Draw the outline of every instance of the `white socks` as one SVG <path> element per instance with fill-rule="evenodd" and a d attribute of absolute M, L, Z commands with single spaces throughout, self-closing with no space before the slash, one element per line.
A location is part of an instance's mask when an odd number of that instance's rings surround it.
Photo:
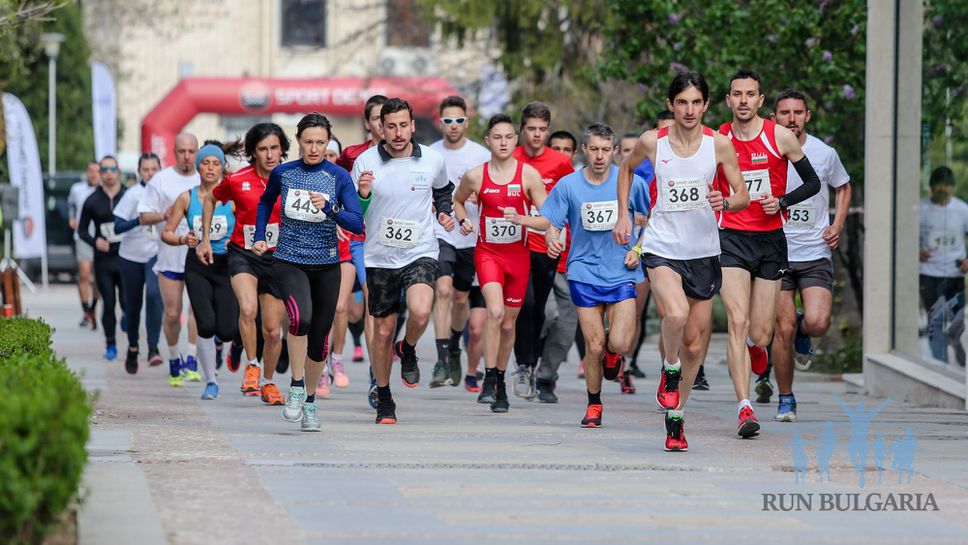
<path fill-rule="evenodd" d="M 216 374 L 216 350 L 214 337 L 206 338 L 199 337 L 197 341 L 197 357 L 202 368 L 207 383 L 217 383 Z"/>
<path fill-rule="evenodd" d="M 173 346 L 169 345 L 168 347 L 169 353 L 169 359 L 176 359 L 181 358 L 181 356 L 179 348 L 177 345 Z"/>
<path fill-rule="evenodd" d="M 676 363 L 672 363 L 667 360 L 663 363 L 663 368 L 667 370 L 679 370 L 681 366 L 680 360 L 675 362 Z"/>
<path fill-rule="evenodd" d="M 752 408 L 751 405 L 750 401 L 747 399 L 743 399 L 745 400 L 741 400 L 738 404 L 738 412 L 742 411 L 743 407 L 748 407 Z"/>

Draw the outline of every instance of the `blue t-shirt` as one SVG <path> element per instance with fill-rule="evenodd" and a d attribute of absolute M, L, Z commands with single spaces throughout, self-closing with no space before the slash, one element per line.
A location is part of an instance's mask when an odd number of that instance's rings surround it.
<path fill-rule="evenodd" d="M 272 170 L 258 206 L 254 241 L 263 241 L 269 216 L 277 199 L 281 199 L 281 215 L 280 230 L 274 257 L 279 260 L 304 265 L 326 265 L 339 263 L 338 241 L 336 233 L 337 224 L 350 233 L 361 234 L 363 230 L 362 212 L 355 187 L 346 170 L 326 160 L 314 165 L 307 165 L 300 159 L 282 164 Z M 309 190 L 328 195 L 327 208 L 318 211 L 309 201 Z"/>
<path fill-rule="evenodd" d="M 634 173 L 642 178 L 645 182 L 647 186 L 651 185 L 654 180 L 654 168 L 649 158 L 644 159 L 634 171 Z"/>
<path fill-rule="evenodd" d="M 230 203 L 218 203 L 217 201 L 210 228 L 210 237 L 218 233 L 222 235 L 218 240 L 210 240 L 213 254 L 221 255 L 226 253 L 225 245 L 234 229 L 235 217 Z M 201 238 L 201 221 L 203 206 L 198 196 L 198 185 L 191 190 L 189 204 L 186 216 L 186 220 L 190 228 Z"/>
<path fill-rule="evenodd" d="M 617 218 L 618 167 L 613 165 L 606 180 L 600 186 L 589 183 L 584 176 L 584 168 L 560 179 L 543 204 L 540 213 L 559 229 L 569 223 L 572 236 L 567 265 L 567 280 L 609 287 L 642 281 L 644 277 L 640 267 L 630 270 L 625 265 L 624 260 L 633 243 L 621 247 L 612 240 L 612 226 Z M 649 198 L 647 186 L 640 176 L 634 175 L 632 180 L 629 211 L 647 215 L 649 211 Z"/>

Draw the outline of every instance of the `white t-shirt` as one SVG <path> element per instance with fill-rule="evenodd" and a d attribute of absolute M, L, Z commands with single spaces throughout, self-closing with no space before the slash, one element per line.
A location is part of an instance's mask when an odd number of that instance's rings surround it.
<path fill-rule="evenodd" d="M 72 185 L 68 197 L 68 206 L 75 211 L 75 221 L 79 222 L 83 205 L 86 200 L 98 187 L 97 185 L 93 186 L 89 185 L 85 179 Z M 95 236 L 93 221 L 89 229 L 91 235 Z M 73 235 L 75 240 L 79 240 L 76 230 Z"/>
<path fill-rule="evenodd" d="M 391 158 L 381 145 L 369 148 L 356 159 L 352 173 L 353 182 L 357 183 L 361 174 L 366 171 L 372 171 L 374 176 L 370 204 L 364 216 L 367 234 L 364 257 L 365 267 L 393 269 L 401 268 L 423 257 L 437 259 L 439 250 L 433 226 L 437 222 L 433 209 L 433 190 L 446 187 L 448 183 L 446 167 L 440 154 L 426 146 L 414 143 L 412 156 L 401 158 Z"/>
<path fill-rule="evenodd" d="M 146 263 L 158 253 L 159 239 L 159 225 L 140 225 L 140 224 L 122 234 L 122 238 L 119 248 L 119 256 L 127 260 L 140 263 Z M 114 215 L 124 220 L 131 220 L 139 217 L 137 209 L 145 190 L 145 186 L 139 183 L 127 189 L 113 211 Z"/>
<path fill-rule="evenodd" d="M 788 261 L 793 262 L 804 262 L 822 259 L 831 259 L 831 250 L 822 237 L 823 230 L 830 225 L 829 198 L 829 188 L 838 188 L 848 183 L 850 179 L 836 151 L 819 139 L 808 134 L 802 149 L 821 181 L 821 189 L 816 195 L 787 209 L 788 218 L 784 226 L 788 249 Z M 791 192 L 803 183 L 791 162 L 788 167 L 786 193 Z"/>
<path fill-rule="evenodd" d="M 946 206 L 937 205 L 928 198 L 921 201 L 920 210 L 920 239 L 919 249 L 930 251 L 927 261 L 919 263 L 920 274 L 936 277 L 951 278 L 959 278 L 964 276 L 956 263 L 966 258 L 965 238 L 968 233 L 968 203 L 953 196 Z"/>
<path fill-rule="evenodd" d="M 443 157 L 447 172 L 448 180 L 455 184 L 455 191 L 460 182 L 461 176 L 470 169 L 489 161 L 491 157 L 490 151 L 483 146 L 470 140 L 465 140 L 465 144 L 459 149 L 454 150 L 446 148 L 442 139 L 430 145 L 431 149 L 438 151 Z M 435 226 L 435 234 L 437 238 L 443 240 L 458 249 L 472 248 L 476 246 L 477 232 L 462 236 L 458 227 L 449 233 L 437 222 Z M 468 202 L 465 207 L 470 215 L 475 217 L 468 218 L 476 225 L 478 214 L 476 203 Z"/>
<path fill-rule="evenodd" d="M 180 175 L 171 166 L 157 173 L 147 185 L 137 208 L 138 214 L 146 212 L 165 213 L 174 203 L 180 194 L 199 185 L 200 179 L 197 171 L 191 175 L 187 176 Z M 173 246 L 160 242 L 158 250 L 158 259 L 153 269 L 157 273 L 165 271 L 179 273 L 184 272 L 184 266 L 187 253 L 187 245 Z M 187 222 L 183 219 L 175 233 L 180 236 L 189 233 Z M 159 232 L 163 230 L 165 222 L 163 221 L 156 225 Z"/>

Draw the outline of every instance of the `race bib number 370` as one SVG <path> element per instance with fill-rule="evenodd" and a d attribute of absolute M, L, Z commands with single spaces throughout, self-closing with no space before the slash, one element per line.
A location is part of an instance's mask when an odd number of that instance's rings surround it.
<path fill-rule="evenodd" d="M 379 233 L 379 242 L 383 245 L 396 248 L 407 249 L 415 247 L 419 241 L 420 237 L 420 222 L 395 219 L 391 218 L 383 218 L 380 224 Z"/>
<path fill-rule="evenodd" d="M 708 187 L 703 178 L 668 180 L 662 186 L 662 205 L 664 211 L 673 212 L 678 212 L 694 210 L 704 207 L 707 203 L 706 197 L 708 192 Z"/>
<path fill-rule="evenodd" d="M 327 218 L 324 212 L 318 209 L 312 204 L 309 190 L 289 188 L 287 192 L 284 214 L 288 218 L 317 223 L 325 221 Z M 328 201 L 330 195 L 323 193 L 323 197 Z"/>
<path fill-rule="evenodd" d="M 611 201 L 589 202 L 582 203 L 581 208 L 582 225 L 586 231 L 609 231 L 613 229 L 617 221 L 618 200 Z"/>
<path fill-rule="evenodd" d="M 522 239 L 522 232 L 521 227 L 510 222 L 503 218 L 485 217 L 485 240 L 490 243 L 501 244 L 508 244 L 518 242 Z"/>

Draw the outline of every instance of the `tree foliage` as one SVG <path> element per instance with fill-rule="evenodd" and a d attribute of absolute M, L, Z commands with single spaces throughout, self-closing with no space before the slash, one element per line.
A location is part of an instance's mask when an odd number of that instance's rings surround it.
<path fill-rule="evenodd" d="M 925 5 L 925 23 L 923 33 L 922 94 L 922 123 L 933 138 L 945 134 L 946 126 L 950 125 L 950 137 L 957 142 L 968 142 L 968 121 L 965 114 L 965 105 L 968 95 L 968 36 L 968 3 L 961 1 L 948 1 L 926 0 Z"/>

